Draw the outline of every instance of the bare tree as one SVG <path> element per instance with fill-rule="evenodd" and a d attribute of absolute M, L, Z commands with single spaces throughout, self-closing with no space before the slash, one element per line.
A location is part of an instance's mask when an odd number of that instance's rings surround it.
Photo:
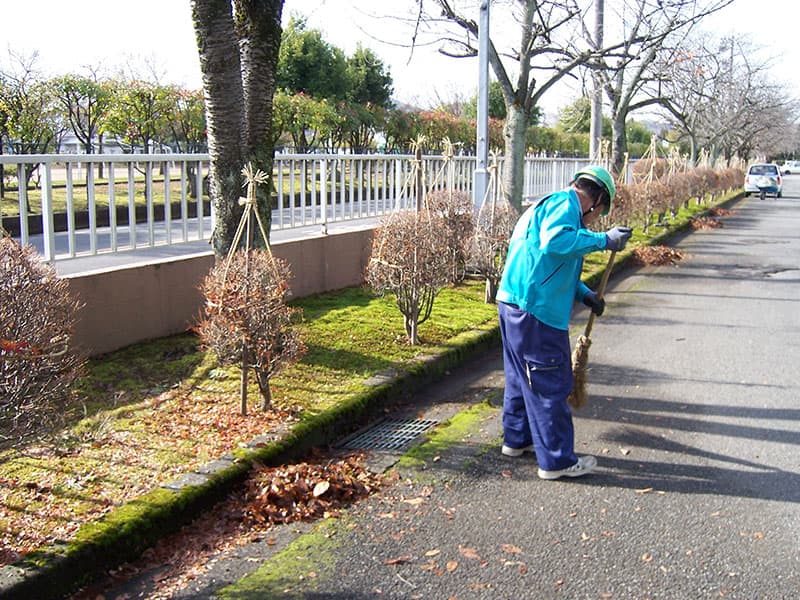
<path fill-rule="evenodd" d="M 576 0 L 508 0 L 492 3 L 507 12 L 519 26 L 519 37 L 515 47 L 504 49 L 493 41 L 489 41 L 489 62 L 502 91 L 506 109 L 506 119 L 504 129 L 504 151 L 506 166 L 503 172 L 503 190 L 508 201 L 519 210 L 522 205 L 524 159 L 526 148 L 526 133 L 533 111 L 543 95 L 562 79 L 588 60 L 593 51 L 582 39 L 580 26 L 584 15 Z M 473 1 L 469 6 L 450 0 L 419 0 L 417 24 L 426 24 L 429 29 L 444 31 L 449 27 L 450 33 L 439 33 L 442 54 L 454 57 L 477 56 L 478 23 L 466 15 L 477 14 L 477 5 Z"/>
<path fill-rule="evenodd" d="M 236 251 L 228 260 L 218 262 L 204 280 L 202 290 L 206 300 L 205 315 L 198 327 L 200 338 L 215 354 L 219 362 L 224 365 L 241 364 L 244 351 L 255 373 L 262 399 L 261 408 L 267 411 L 272 407 L 270 385 L 271 376 L 297 361 L 305 352 L 305 347 L 292 321 L 300 310 L 288 306 L 285 301 L 289 290 L 290 271 L 285 262 L 275 257 L 266 249 Z M 246 414 L 247 410 L 244 397 L 241 414 Z"/>
<path fill-rule="evenodd" d="M 663 102 L 659 95 L 646 95 L 642 93 L 649 82 L 661 79 L 661 74 L 654 66 L 670 64 L 681 56 L 684 40 L 693 27 L 704 18 L 730 4 L 734 0 L 624 0 L 620 2 L 609 3 L 611 10 L 606 9 L 606 24 L 604 35 L 609 42 L 606 49 L 597 49 L 597 54 L 587 64 L 601 82 L 610 106 L 612 126 L 611 160 L 613 171 L 620 172 L 627 152 L 626 123 L 631 112 Z M 587 28 L 584 34 L 588 40 L 592 40 L 593 33 Z"/>
<path fill-rule="evenodd" d="M 212 240 L 216 256 L 224 256 L 231 244 L 243 210 L 238 201 L 243 183 L 241 172 L 243 165 L 248 162 L 271 177 L 274 152 L 272 129 L 272 115 L 275 75 L 281 38 L 282 0 L 192 0 L 192 12 L 198 45 L 206 105 L 209 152 L 211 156 L 210 193 L 216 209 L 217 220 Z M 268 228 L 271 215 L 270 184 L 260 187 L 258 209 Z"/>
<path fill-rule="evenodd" d="M 668 113 L 673 130 L 691 143 L 693 160 L 702 147 L 714 156 L 720 155 L 729 160 L 735 156 L 747 159 L 756 155 L 767 156 L 794 148 L 794 116 L 797 110 L 797 101 L 787 96 L 783 87 L 774 80 L 775 67 L 769 59 L 760 59 L 758 50 L 748 39 L 699 37 L 687 45 L 682 55 L 662 70 L 667 76 L 659 85 L 658 94 L 662 99 L 661 105 Z"/>
<path fill-rule="evenodd" d="M 397 212 L 385 217 L 381 225 L 376 231 L 365 279 L 367 284 L 380 293 L 388 292 L 395 294 L 397 306 L 404 318 L 404 327 L 409 343 L 414 346 L 419 342 L 418 327 L 430 316 L 435 298 L 450 279 L 451 265 L 445 240 L 440 233 L 446 229 L 443 217 L 433 211 L 424 209 L 417 211 Z"/>

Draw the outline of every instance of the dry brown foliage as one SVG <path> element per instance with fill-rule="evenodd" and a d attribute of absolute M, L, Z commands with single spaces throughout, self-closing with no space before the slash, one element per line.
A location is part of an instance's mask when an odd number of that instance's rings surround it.
<path fill-rule="evenodd" d="M 224 365 L 241 363 L 246 347 L 250 366 L 254 369 L 262 398 L 262 409 L 271 408 L 270 377 L 284 367 L 294 362 L 304 354 L 306 350 L 292 321 L 299 316 L 299 309 L 286 306 L 286 298 L 289 293 L 290 270 L 285 262 L 273 256 L 268 249 L 256 249 L 248 252 L 243 250 L 235 252 L 230 260 L 218 262 L 204 279 L 201 288 L 206 300 L 204 315 L 197 329 L 204 344 L 214 352 L 219 362 Z"/>
<path fill-rule="evenodd" d="M 0 240 L 0 448 L 12 447 L 52 433 L 67 416 L 72 385 L 80 373 L 84 358 L 69 345 L 81 304 L 70 291 L 68 280 L 58 278 L 53 268 L 44 262 L 33 247 L 22 248 L 14 239 L 4 236 Z"/>
<path fill-rule="evenodd" d="M 337 510 L 369 495 L 381 485 L 381 478 L 367 470 L 362 464 L 363 454 L 352 454 L 345 457 L 327 461 L 323 464 L 303 463 L 272 468 L 259 467 L 248 483 L 244 514 L 246 522 L 259 524 L 270 523 L 281 523 L 335 516 Z"/>
<path fill-rule="evenodd" d="M 435 298 L 440 290 L 449 282 L 451 273 L 450 253 L 446 238 L 442 233 L 446 227 L 443 216 L 432 211 L 424 209 L 419 211 L 396 212 L 384 218 L 374 237 L 370 259 L 366 269 L 365 280 L 370 287 L 380 293 L 395 293 L 397 305 L 404 318 L 404 327 L 410 345 L 418 344 L 418 327 L 430 316 Z"/>
<path fill-rule="evenodd" d="M 725 209 L 717 207 L 712 207 L 708 212 L 709 215 L 713 217 L 730 216 L 735 215 L 736 211 L 728 209 Z"/>
<path fill-rule="evenodd" d="M 519 216 L 518 212 L 511 204 L 504 200 L 497 202 L 493 200 L 484 204 L 479 211 L 470 250 L 470 265 L 473 270 L 485 278 L 486 282 L 485 302 L 494 304 L 508 249 L 509 240 Z"/>
<path fill-rule="evenodd" d="M 440 234 L 444 236 L 450 263 L 450 283 L 455 284 L 463 282 L 465 275 L 470 242 L 474 228 L 472 199 L 467 192 L 450 188 L 429 193 L 425 201 L 426 208 L 443 217 L 444 230 Z"/>
<path fill-rule="evenodd" d="M 643 223 L 646 231 L 654 217 L 659 222 L 670 216 L 674 217 L 682 205 L 687 205 L 694 198 L 698 204 L 741 186 L 744 178 L 744 173 L 741 168 L 735 167 L 713 168 L 706 166 L 690 168 L 681 160 L 660 159 L 644 159 L 636 162 L 632 167 L 633 184 L 618 186 L 618 197 L 615 201 L 614 212 L 615 219 L 630 219 Z"/>
<path fill-rule="evenodd" d="M 690 222 L 693 229 L 698 230 L 707 230 L 719 228 L 723 227 L 723 223 L 716 219 L 708 217 L 695 217 L 690 219 Z"/>
<path fill-rule="evenodd" d="M 678 250 L 670 247 L 662 246 L 642 246 L 633 249 L 633 258 L 635 263 L 644 266 L 675 265 L 685 258 L 685 254 Z"/>
<path fill-rule="evenodd" d="M 633 163 L 631 170 L 632 174 L 632 184 L 634 185 L 655 179 L 663 179 L 667 173 L 669 167 L 667 159 L 661 158 L 644 158 Z"/>

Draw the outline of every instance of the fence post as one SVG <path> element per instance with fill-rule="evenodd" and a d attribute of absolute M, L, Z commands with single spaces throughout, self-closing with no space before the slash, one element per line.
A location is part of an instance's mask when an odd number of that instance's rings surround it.
<path fill-rule="evenodd" d="M 117 251 L 117 222 L 116 207 L 115 184 L 115 164 L 109 161 L 107 174 L 108 196 L 109 225 L 110 231 L 110 241 L 112 253 Z M 98 163 L 102 171 L 103 162 Z"/>
<path fill-rule="evenodd" d="M 321 159 L 320 189 L 321 230 L 322 234 L 327 234 L 327 210 L 328 190 L 327 192 L 328 176 L 327 161 L 326 157 Z"/>
<path fill-rule="evenodd" d="M 86 173 L 87 203 L 89 226 L 90 248 L 91 254 L 97 254 L 97 218 L 94 183 L 94 164 L 91 162 L 86 162 Z"/>
<path fill-rule="evenodd" d="M 421 211 L 423 192 L 423 183 L 422 176 L 423 178 L 422 159 L 422 151 L 420 145 L 418 144 L 415 149 L 415 162 L 416 170 L 414 171 L 415 175 L 415 179 L 414 184 L 415 188 L 415 210 Z"/>
<path fill-rule="evenodd" d="M 49 262 L 54 262 L 55 258 L 55 238 L 53 208 L 52 189 L 52 176 L 50 163 L 44 163 L 43 176 L 41 186 L 42 210 L 43 243 L 44 259 Z"/>

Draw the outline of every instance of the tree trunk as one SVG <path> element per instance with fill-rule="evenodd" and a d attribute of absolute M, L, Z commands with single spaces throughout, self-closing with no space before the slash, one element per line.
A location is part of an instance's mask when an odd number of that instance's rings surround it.
<path fill-rule="evenodd" d="M 410 345 L 413 346 L 418 345 L 418 324 L 415 317 L 412 315 L 404 315 L 404 324 L 406 335 Z"/>
<path fill-rule="evenodd" d="M 522 209 L 526 134 L 528 119 L 529 115 L 519 105 L 513 104 L 507 108 L 507 116 L 503 131 L 505 144 L 505 162 L 503 170 L 503 193 L 508 202 L 521 213 Z"/>
<path fill-rule="evenodd" d="M 272 409 L 272 403 L 270 383 L 270 378 L 268 373 L 259 373 L 258 379 L 261 396 L 261 404 L 260 408 L 264 413 Z"/>
<path fill-rule="evenodd" d="M 245 149 L 246 159 L 253 163 L 254 168 L 261 170 L 268 175 L 268 183 L 257 188 L 258 209 L 268 236 L 271 223 L 271 197 L 274 154 L 273 131 L 273 97 L 275 89 L 275 77 L 281 40 L 281 20 L 283 0 L 236 0 L 241 52 L 245 124 L 246 122 Z"/>
<path fill-rule="evenodd" d="M 625 117 L 624 113 L 617 113 L 612 121 L 612 154 L 611 159 L 613 172 L 616 174 L 620 173 L 624 166 L 625 158 L 625 154 L 627 151 L 627 137 Z"/>
<path fill-rule="evenodd" d="M 492 304 L 496 303 L 496 294 L 498 290 L 498 282 L 491 278 L 487 277 L 485 280 L 485 300 L 484 300 L 486 304 Z"/>
<path fill-rule="evenodd" d="M 192 0 L 193 18 L 197 39 L 206 105 L 207 133 L 210 162 L 209 192 L 216 211 L 216 222 L 211 242 L 217 257 L 224 257 L 231 244 L 242 213 L 242 208 L 238 204 L 238 199 L 242 194 L 242 181 L 244 126 L 243 91 L 238 40 L 235 34 L 231 4 L 230 0 Z"/>

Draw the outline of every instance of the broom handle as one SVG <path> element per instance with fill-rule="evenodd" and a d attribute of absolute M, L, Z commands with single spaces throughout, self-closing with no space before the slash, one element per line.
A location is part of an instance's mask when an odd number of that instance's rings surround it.
<path fill-rule="evenodd" d="M 602 277 L 597 293 L 598 299 L 602 299 L 608 279 L 610 275 L 615 257 L 616 251 L 611 251 L 607 265 Z M 591 331 L 595 317 L 595 313 L 590 311 L 590 316 L 585 327 L 584 336 L 588 338 L 590 337 Z"/>

